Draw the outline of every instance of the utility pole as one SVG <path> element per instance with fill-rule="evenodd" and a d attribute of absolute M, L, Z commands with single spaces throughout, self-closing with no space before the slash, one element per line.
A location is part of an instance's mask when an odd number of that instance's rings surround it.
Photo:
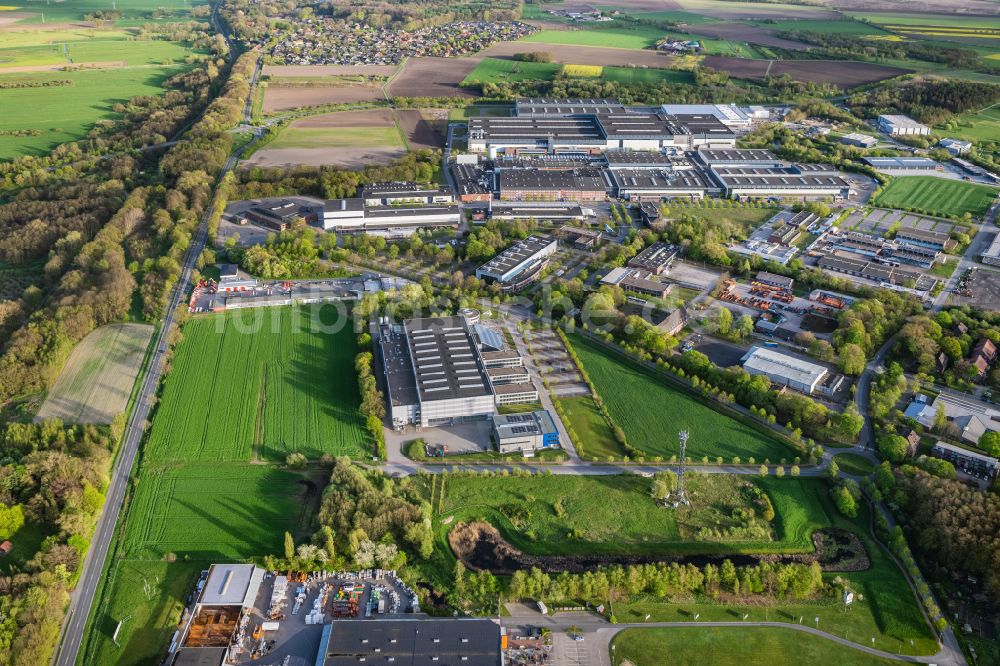
<path fill-rule="evenodd" d="M 686 494 L 685 474 L 686 466 L 686 445 L 689 435 L 688 431 L 684 430 L 679 432 L 680 453 L 679 458 L 678 477 L 677 490 L 675 491 L 672 504 L 675 508 L 682 505 L 686 506 L 690 504 L 689 500 Z"/>

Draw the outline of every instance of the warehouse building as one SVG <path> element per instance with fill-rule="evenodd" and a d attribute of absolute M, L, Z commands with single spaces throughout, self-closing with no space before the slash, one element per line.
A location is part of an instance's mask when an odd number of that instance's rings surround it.
<path fill-rule="evenodd" d="M 989 265 L 996 266 L 1000 266 L 1000 234 L 997 234 L 990 245 L 981 257 L 983 263 Z"/>
<path fill-rule="evenodd" d="M 497 189 L 501 201 L 603 201 L 607 195 L 607 187 L 599 169 L 584 168 L 564 171 L 528 169 L 515 169 L 499 171 L 496 175 Z"/>
<path fill-rule="evenodd" d="M 682 169 L 630 168 L 615 167 L 608 169 L 604 173 L 608 188 L 616 196 L 621 199 L 636 201 L 657 201 L 681 197 L 687 199 L 701 199 L 707 194 L 717 194 L 721 191 L 703 169 L 689 168 Z"/>
<path fill-rule="evenodd" d="M 559 433 L 553 418 L 546 409 L 533 412 L 514 414 L 497 414 L 493 416 L 492 438 L 499 452 L 504 453 L 520 452 L 526 456 L 531 456 L 535 451 L 548 448 L 555 448 L 559 446 Z"/>
<path fill-rule="evenodd" d="M 932 455 L 939 458 L 952 462 L 956 467 L 964 472 L 978 477 L 995 478 L 1000 470 L 1000 461 L 996 458 L 944 442 L 939 441 L 932 447 Z"/>
<path fill-rule="evenodd" d="M 487 154 L 491 158 L 502 155 L 579 153 L 597 155 L 607 150 L 631 150 L 658 151 L 664 148 L 692 150 L 702 147 L 732 148 L 735 144 L 735 133 L 710 114 L 676 114 L 652 113 L 609 106 L 567 106 L 552 105 L 549 113 L 527 113 L 505 118 L 471 118 L 468 123 L 468 147 L 470 152 Z M 558 109 L 575 111 L 567 114 L 556 113 Z"/>
<path fill-rule="evenodd" d="M 327 200 L 323 208 L 323 229 L 330 231 L 355 232 L 411 232 L 419 228 L 457 226 L 462 218 L 459 209 L 455 204 L 418 204 L 366 205 L 366 199 L 358 198 Z"/>
<path fill-rule="evenodd" d="M 288 200 L 282 200 L 274 202 L 258 204 L 248 209 L 241 215 L 237 216 L 238 221 L 241 216 L 252 223 L 280 232 L 287 230 L 296 218 L 306 219 L 313 214 L 300 205 Z"/>
<path fill-rule="evenodd" d="M 679 248 L 673 245 L 658 241 L 646 247 L 628 262 L 629 267 L 640 269 L 654 275 L 661 275 L 668 271 L 671 264 L 679 252 Z"/>
<path fill-rule="evenodd" d="M 824 270 L 840 273 L 872 281 L 880 284 L 903 285 L 914 283 L 919 279 L 921 274 L 911 269 L 892 266 L 872 261 L 828 254 L 820 258 L 817 263 L 818 267 Z"/>
<path fill-rule="evenodd" d="M 923 230 L 914 228 L 902 228 L 897 231 L 895 239 L 901 243 L 923 247 L 938 251 L 942 251 L 949 245 L 950 237 L 950 233 Z"/>
<path fill-rule="evenodd" d="M 204 664 L 222 664 L 224 659 L 234 663 L 248 656 L 240 644 L 231 645 L 239 627 L 241 618 L 254 607 L 265 575 L 264 570 L 252 564 L 212 564 L 209 569 L 194 608 L 180 630 L 180 638 L 176 643 L 179 647 L 173 656 L 172 664 L 176 666 L 200 666 Z"/>
<path fill-rule="evenodd" d="M 772 382 L 783 385 L 806 394 L 811 394 L 816 391 L 829 372 L 825 367 L 797 358 L 770 348 L 754 346 L 742 357 L 741 361 L 744 369 L 751 374 L 767 376 Z"/>
<path fill-rule="evenodd" d="M 519 290 L 536 279 L 548 262 L 548 258 L 556 252 L 558 242 L 555 238 L 540 236 L 531 236 L 523 240 L 517 242 L 476 270 L 476 277 L 487 282 L 498 282 L 505 293 Z"/>
<path fill-rule="evenodd" d="M 764 149 L 700 149 L 696 154 L 697 160 L 702 164 L 709 167 L 716 166 L 747 166 L 779 168 L 783 166 L 782 161 L 769 151 Z"/>
<path fill-rule="evenodd" d="M 926 135 L 930 135 L 930 128 L 904 115 L 883 114 L 878 116 L 877 123 L 878 129 L 883 132 L 892 136 L 905 136 Z"/>
<path fill-rule="evenodd" d="M 755 281 L 768 286 L 791 291 L 794 285 L 794 280 L 793 278 L 765 271 L 758 271 L 755 277 Z"/>
<path fill-rule="evenodd" d="M 386 183 L 376 183 L 359 186 L 357 196 L 363 200 L 365 206 L 389 206 L 403 204 L 434 204 L 451 203 L 455 201 L 454 193 L 450 190 L 439 188 L 428 188 L 412 182 L 390 182 Z"/>
<path fill-rule="evenodd" d="M 458 423 L 469 419 L 486 418 L 494 413 L 494 394 L 470 326 L 465 317 L 441 317 L 408 320 L 400 324 L 382 324 L 379 328 L 379 343 L 387 389 L 390 418 L 395 428 L 415 423 L 423 428 Z"/>
<path fill-rule="evenodd" d="M 748 108 L 742 108 L 732 104 L 664 104 L 659 109 L 664 113 L 670 115 L 700 115 L 713 117 L 720 123 L 733 130 L 745 131 L 750 129 L 754 120 L 759 118 L 759 113 Z"/>
<path fill-rule="evenodd" d="M 491 204 L 489 211 L 490 219 L 505 220 L 530 219 L 551 222 L 583 221 L 588 218 L 579 204 L 550 205 L 538 206 L 527 204 Z"/>
<path fill-rule="evenodd" d="M 878 139 L 871 136 L 859 133 L 849 133 L 840 138 L 840 142 L 846 145 L 850 145 L 862 148 L 869 149 L 874 148 L 878 143 Z"/>
<path fill-rule="evenodd" d="M 324 628 L 315 666 L 356 666 L 360 663 L 377 664 L 396 664 L 408 666 L 502 666 L 500 626 L 491 620 L 478 618 L 416 618 L 396 619 L 382 618 L 376 621 L 368 619 L 340 619 Z"/>
<path fill-rule="evenodd" d="M 851 190 L 850 183 L 831 167 L 817 164 L 793 164 L 788 166 L 775 167 L 751 166 L 711 166 L 710 172 L 723 191 L 724 195 L 731 198 L 771 198 L 775 197 L 814 198 L 818 197 L 847 198 Z"/>
<path fill-rule="evenodd" d="M 971 141 L 949 138 L 945 138 L 940 141 L 938 145 L 945 149 L 952 155 L 964 155 L 970 152 L 973 145 Z"/>
<path fill-rule="evenodd" d="M 943 171 L 943 166 L 933 159 L 921 157 L 865 157 L 861 160 L 877 170 L 889 173 L 898 172 L 929 171 Z"/>
<path fill-rule="evenodd" d="M 691 164 L 687 158 L 681 155 L 667 154 L 659 151 L 627 150 L 612 149 L 605 151 L 603 155 L 608 167 L 613 168 L 638 169 L 659 169 L 690 168 Z"/>
<path fill-rule="evenodd" d="M 515 115 L 522 117 L 562 117 L 587 116 L 610 113 L 624 113 L 628 108 L 616 100 L 592 98 L 570 98 L 566 99 L 552 98 L 518 98 L 515 102 Z"/>
<path fill-rule="evenodd" d="M 478 165 L 453 162 L 448 167 L 460 201 L 464 203 L 483 202 L 488 202 L 492 200 L 493 196 L 491 183 L 484 172 Z"/>
<path fill-rule="evenodd" d="M 659 298 L 664 298 L 670 293 L 671 285 L 654 280 L 652 275 L 645 271 L 633 268 L 619 267 L 613 269 L 601 279 L 601 283 L 620 287 L 623 291 L 643 294 Z"/>

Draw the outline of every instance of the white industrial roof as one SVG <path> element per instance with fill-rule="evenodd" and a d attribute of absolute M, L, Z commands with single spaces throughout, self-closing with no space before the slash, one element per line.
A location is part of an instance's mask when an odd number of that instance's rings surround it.
<path fill-rule="evenodd" d="M 887 123 L 901 127 L 923 127 L 926 126 L 909 117 L 904 115 L 894 114 L 884 114 L 879 116 L 880 119 Z"/>
<path fill-rule="evenodd" d="M 788 380 L 812 386 L 816 382 L 822 378 L 828 371 L 825 367 L 797 358 L 769 348 L 754 346 L 741 359 L 744 368 L 764 374 L 782 377 Z"/>
<path fill-rule="evenodd" d="M 208 576 L 199 601 L 202 605 L 239 605 L 243 607 L 253 606 L 264 575 L 264 570 L 251 564 L 215 564 L 210 567 Z"/>

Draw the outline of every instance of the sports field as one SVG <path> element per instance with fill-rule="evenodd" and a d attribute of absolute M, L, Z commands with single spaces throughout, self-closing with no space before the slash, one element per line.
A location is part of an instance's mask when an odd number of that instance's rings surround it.
<path fill-rule="evenodd" d="M 677 628 L 626 629 L 613 639 L 613 666 L 620 666 L 626 659 L 636 666 L 654 666 L 663 663 L 663 655 L 670 654 L 670 663 L 679 666 L 700 666 L 707 663 L 720 666 L 797 666 L 801 664 L 837 664 L 841 666 L 885 666 L 898 663 L 894 660 L 885 659 L 842 646 L 828 639 L 789 629 L 766 627 L 715 628 L 690 626 Z"/>
<path fill-rule="evenodd" d="M 682 429 L 690 432 L 687 448 L 687 456 L 696 460 L 706 455 L 713 460 L 720 455 L 727 463 L 737 456 L 745 463 L 752 456 L 760 463 L 767 458 L 774 462 L 796 456 L 794 450 L 775 439 L 749 426 L 712 409 L 695 396 L 672 387 L 622 358 L 579 336 L 571 336 L 571 341 L 583 365 L 617 425 L 623 429 L 629 444 L 651 456 L 669 457 L 678 454 L 677 433 Z"/>
<path fill-rule="evenodd" d="M 364 457 L 370 448 L 358 411 L 359 395 L 353 364 L 357 349 L 351 325 L 338 319 L 331 305 L 256 309 L 197 318 L 187 322 L 153 422 L 144 457 L 151 462 L 197 462 L 265 460 L 284 460 L 288 453 L 298 451 L 314 459 L 323 454 Z M 320 331 L 320 324 L 334 332 Z"/>
<path fill-rule="evenodd" d="M 505 81 L 550 80 L 560 71 L 561 67 L 560 63 L 539 63 L 493 58 L 485 58 L 461 81 L 460 86 L 467 87 L 485 83 Z"/>
<path fill-rule="evenodd" d="M 982 217 L 1000 192 L 997 188 L 963 181 L 929 176 L 909 176 L 894 178 L 872 203 L 877 206 L 891 208 L 907 208 L 932 215 L 960 217 L 969 212 L 974 217 Z"/>
<path fill-rule="evenodd" d="M 67 423 L 87 423 L 110 424 L 117 413 L 124 413 L 153 331 L 153 326 L 137 324 L 112 324 L 96 329 L 77 344 L 58 378 L 50 390 L 36 416 L 35 421 L 57 418 Z"/>

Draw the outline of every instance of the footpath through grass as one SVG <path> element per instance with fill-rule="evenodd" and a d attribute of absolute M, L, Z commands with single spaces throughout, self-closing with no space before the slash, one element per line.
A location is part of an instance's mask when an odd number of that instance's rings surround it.
<path fill-rule="evenodd" d="M 151 462 L 249 461 L 256 458 L 283 461 L 290 452 L 300 452 L 314 459 L 324 454 L 366 457 L 372 450 L 358 411 L 360 401 L 354 364 L 357 348 L 352 327 L 331 305 L 253 309 L 195 318 L 185 325 L 183 341 L 178 345 L 146 446 L 145 459 Z"/>
<path fill-rule="evenodd" d="M 626 629 L 613 639 L 613 666 L 619 666 L 627 660 L 636 666 L 657 666 L 664 663 L 664 655 L 670 655 L 669 662 L 676 666 L 701 666 L 708 663 L 717 666 L 798 666 L 802 664 L 836 664 L 840 666 L 885 666 L 899 662 L 867 654 L 838 644 L 828 639 L 789 629 L 764 627 L 726 628 L 692 626 L 679 628 Z"/>
<path fill-rule="evenodd" d="M 727 462 L 738 456 L 746 463 L 752 457 L 759 463 L 769 458 L 773 464 L 784 458 L 791 459 L 796 455 L 795 451 L 775 438 L 747 424 L 714 410 L 695 396 L 668 385 L 648 371 L 579 335 L 571 335 L 570 340 L 613 420 L 624 431 L 629 444 L 651 456 L 670 457 L 679 453 L 677 433 L 684 429 L 690 433 L 686 454 L 695 461 L 706 455 L 712 460 L 720 456 Z"/>
<path fill-rule="evenodd" d="M 982 217 L 996 198 L 1000 190 L 990 186 L 934 176 L 908 176 L 894 178 L 872 203 L 878 207 L 916 209 L 932 215 L 950 216 L 961 216 L 968 212 L 975 217 Z"/>

